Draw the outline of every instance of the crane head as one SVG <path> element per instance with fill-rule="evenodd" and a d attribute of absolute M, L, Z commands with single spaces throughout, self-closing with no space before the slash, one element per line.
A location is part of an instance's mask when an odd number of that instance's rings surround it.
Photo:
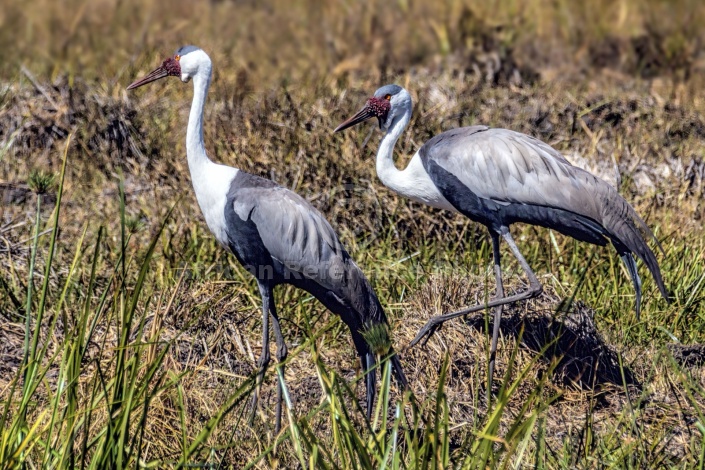
<path fill-rule="evenodd" d="M 388 129 L 390 125 L 394 120 L 400 109 L 411 105 L 411 101 L 409 93 L 403 88 L 397 85 L 385 85 L 377 90 L 372 97 L 370 97 L 360 111 L 347 120 L 340 124 L 333 132 L 338 132 L 374 117 L 378 118 L 379 129 Z"/>
<path fill-rule="evenodd" d="M 180 77 L 183 82 L 187 82 L 196 74 L 202 73 L 210 77 L 211 69 L 211 61 L 207 54 L 202 50 L 195 46 L 183 46 L 177 50 L 173 56 L 164 60 L 161 65 L 144 77 L 130 84 L 127 88 L 129 90 L 139 87 L 151 82 L 170 76 Z"/>

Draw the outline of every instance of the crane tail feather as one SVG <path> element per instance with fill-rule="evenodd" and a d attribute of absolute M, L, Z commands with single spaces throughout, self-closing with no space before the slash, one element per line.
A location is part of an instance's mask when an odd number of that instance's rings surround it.
<path fill-rule="evenodd" d="M 377 376 L 375 367 L 377 358 L 375 351 L 384 344 L 369 344 L 363 333 L 372 331 L 375 327 L 379 327 L 385 330 L 383 337 L 387 335 L 388 321 L 383 308 L 374 290 L 367 279 L 357 265 L 351 260 L 347 263 L 345 289 L 340 291 L 339 296 L 347 306 L 346 311 L 341 317 L 347 324 L 351 331 L 356 349 L 366 377 L 365 376 L 368 419 L 371 415 L 372 409 L 376 394 L 376 384 Z M 390 346 L 389 352 L 396 381 L 404 388 L 409 387 L 405 376 L 398 356 Z"/>
<path fill-rule="evenodd" d="M 368 420 L 371 418 L 376 392 L 376 367 L 375 369 L 376 362 L 375 355 L 371 352 L 366 352 L 367 366 L 364 371 L 366 374 L 365 378 L 366 380 L 366 389 L 367 407 L 366 411 Z"/>
<path fill-rule="evenodd" d="M 399 357 L 397 353 L 393 352 L 390 360 L 392 364 L 395 379 L 400 387 L 405 390 L 408 389 L 408 382 L 403 371 Z"/>
<path fill-rule="evenodd" d="M 638 230 L 642 232 L 645 236 L 645 238 L 651 239 L 655 243 L 662 255 L 666 254 L 664 249 L 661 243 L 643 219 L 637 214 L 635 210 L 629 206 L 631 210 L 631 218 L 636 224 L 638 226 Z"/>
<path fill-rule="evenodd" d="M 653 251 L 649 247 L 647 243 L 648 238 L 655 240 L 658 247 L 663 253 L 663 248 L 647 225 L 630 205 L 624 199 L 617 195 L 621 201 L 621 205 L 610 204 L 606 207 L 621 209 L 610 211 L 605 226 L 611 240 L 621 257 L 633 281 L 637 296 L 637 316 L 639 316 L 641 295 L 641 281 L 638 274 L 635 260 L 632 253 L 644 262 L 652 275 L 663 297 L 670 303 L 670 298 L 664 283 L 658 262 Z"/>
<path fill-rule="evenodd" d="M 636 262 L 631 252 L 621 253 L 621 258 L 624 263 L 632 281 L 634 286 L 636 298 L 636 312 L 637 322 L 640 318 L 641 303 L 642 291 L 642 285 L 641 280 L 638 273 Z"/>
<path fill-rule="evenodd" d="M 376 371 L 374 367 L 376 362 L 374 355 L 369 346 L 362 335 L 358 330 L 351 328 L 353 342 L 357 351 L 365 381 L 366 391 L 366 414 L 368 419 L 370 419 L 376 394 Z"/>

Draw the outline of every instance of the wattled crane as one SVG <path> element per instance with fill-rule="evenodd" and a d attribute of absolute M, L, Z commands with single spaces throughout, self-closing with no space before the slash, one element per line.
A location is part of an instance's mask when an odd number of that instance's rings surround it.
<path fill-rule="evenodd" d="M 299 195 L 268 180 L 229 166 L 215 163 L 207 156 L 203 135 L 203 110 L 211 79 L 212 63 L 208 55 L 196 46 L 183 46 L 148 75 L 128 86 L 129 90 L 168 76 L 179 77 L 184 83 L 193 80 L 194 92 L 186 134 L 186 150 L 189 169 L 197 201 L 208 227 L 220 245 L 231 251 L 242 265 L 256 277 L 262 300 L 262 351 L 257 378 L 258 389 L 270 360 L 269 341 L 269 315 L 271 319 L 277 346 L 276 358 L 280 363 L 287 357 L 287 349 L 281 330 L 273 296 L 273 288 L 281 284 L 291 284 L 308 292 L 344 321 L 349 328 L 366 378 L 367 416 L 371 415 L 375 394 L 375 355 L 362 334 L 373 328 L 386 328 L 387 320 L 383 309 L 369 282 L 341 244 L 332 227 L 320 212 Z M 407 384 L 398 357 L 390 350 L 394 374 L 399 384 L 406 389 Z M 282 390 L 279 385 L 275 429 L 280 429 Z M 258 391 L 254 392 L 252 412 L 256 409 Z"/>
<path fill-rule="evenodd" d="M 487 227 L 492 241 L 496 287 L 495 298 L 490 302 L 431 318 L 410 344 L 415 345 L 424 337 L 430 337 L 445 321 L 480 310 L 495 307 L 488 377 L 488 383 L 491 388 L 502 309 L 502 305 L 538 296 L 542 290 L 541 284 L 514 242 L 509 230 L 511 223 L 522 222 L 550 228 L 581 241 L 603 246 L 611 242 L 621 257 L 633 282 L 636 293 L 636 314 L 640 313 L 641 283 L 633 254 L 637 255 L 647 266 L 664 298 L 669 299 L 656 259 L 645 238 L 656 238 L 630 204 L 609 184 L 588 172 L 572 165 L 556 150 L 536 138 L 510 130 L 476 126 L 451 129 L 430 139 L 415 153 L 404 170 L 397 169 L 393 159 L 394 145 L 410 121 L 413 102 L 408 91 L 399 85 L 387 85 L 378 89 L 359 112 L 338 126 L 336 133 L 375 116 L 384 135 L 377 152 L 376 171 L 382 182 L 392 190 L 415 201 L 459 213 Z M 500 266 L 499 237 L 504 239 L 529 279 L 529 289 L 505 298 Z"/>

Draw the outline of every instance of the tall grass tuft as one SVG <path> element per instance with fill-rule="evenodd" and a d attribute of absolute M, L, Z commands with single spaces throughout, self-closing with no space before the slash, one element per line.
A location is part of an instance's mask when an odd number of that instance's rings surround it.
<path fill-rule="evenodd" d="M 13 381 L 9 400 L 5 401 L 0 421 L 0 467 L 5 468 L 125 468 L 143 465 L 144 433 L 153 398 L 178 385 L 180 377 L 168 374 L 162 365 L 171 343 L 160 339 L 161 328 L 152 328 L 150 336 L 145 338 L 150 299 L 143 300 L 143 292 L 154 252 L 169 213 L 143 254 L 128 251 L 129 235 L 125 228 L 125 197 L 120 183 L 121 231 L 119 256 L 109 279 L 99 286 L 96 273 L 103 254 L 104 228 L 98 228 L 91 257 L 85 262 L 84 241 L 87 227 L 77 242 L 74 256 L 58 296 L 51 294 L 50 287 L 54 272 L 53 256 L 60 227 L 60 213 L 70 142 L 68 138 L 64 153 L 43 280 L 38 293 L 34 286 L 33 275 L 40 243 L 41 194 L 47 189 L 49 178 L 37 178 L 37 211 L 27 287 L 24 352 L 22 365 Z M 85 274 L 88 278 L 82 308 L 65 311 L 66 300 L 79 289 L 76 278 Z M 98 325 L 114 332 L 115 338 L 98 331 Z M 91 358 L 88 352 L 91 345 L 99 349 Z M 156 315 L 165 316 L 169 311 L 160 311 Z"/>

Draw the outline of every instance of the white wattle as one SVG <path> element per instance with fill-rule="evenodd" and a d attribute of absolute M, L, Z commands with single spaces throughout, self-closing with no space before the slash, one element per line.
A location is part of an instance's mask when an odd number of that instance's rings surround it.
<path fill-rule="evenodd" d="M 418 152 L 412 157 L 405 170 L 399 170 L 395 165 L 393 158 L 394 145 L 409 122 L 411 114 L 410 106 L 404 110 L 402 117 L 392 124 L 390 128 L 382 139 L 377 153 L 376 164 L 376 170 L 379 178 L 385 185 L 397 193 L 418 202 L 424 203 L 434 207 L 453 211 L 457 211 L 440 192 L 424 168 Z"/>
<path fill-rule="evenodd" d="M 209 62 L 198 68 L 199 72 L 193 76 L 194 95 L 189 117 L 186 139 L 187 156 L 189 169 L 198 204 L 204 216 L 207 226 L 220 244 L 227 247 L 228 243 L 224 211 L 228 192 L 232 181 L 239 170 L 231 167 L 212 162 L 207 155 L 203 138 L 203 111 L 206 97 L 210 83 L 211 68 Z"/>

